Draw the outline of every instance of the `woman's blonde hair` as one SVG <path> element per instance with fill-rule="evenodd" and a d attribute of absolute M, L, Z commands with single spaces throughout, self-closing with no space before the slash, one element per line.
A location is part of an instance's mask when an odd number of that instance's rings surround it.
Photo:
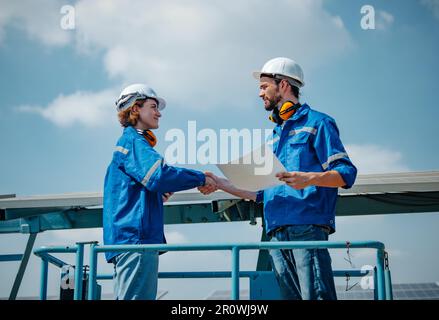
<path fill-rule="evenodd" d="M 139 118 L 139 112 L 138 112 L 132 109 L 136 105 L 141 108 L 146 100 L 137 100 L 132 106 L 125 110 L 119 112 L 118 115 L 119 121 L 122 127 L 134 126 L 136 125 Z"/>

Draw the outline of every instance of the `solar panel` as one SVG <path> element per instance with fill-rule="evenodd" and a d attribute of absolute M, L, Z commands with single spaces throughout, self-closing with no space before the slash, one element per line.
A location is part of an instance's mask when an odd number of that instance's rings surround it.
<path fill-rule="evenodd" d="M 407 284 L 393 284 L 393 300 L 435 300 L 439 299 L 439 285 L 436 283 L 411 283 Z M 356 286 L 350 290 L 346 291 L 346 286 L 336 286 L 337 296 L 339 300 L 371 300 L 374 298 L 374 294 L 373 290 L 369 289 L 362 289 L 361 286 Z"/>
<path fill-rule="evenodd" d="M 393 300 L 439 300 L 439 287 L 438 283 L 412 283 L 408 284 L 393 284 Z M 339 285 L 336 288 L 338 300 L 374 300 L 374 291 L 371 289 L 363 289 L 358 285 L 347 291 L 345 286 Z M 231 290 L 216 290 L 206 297 L 207 300 L 231 300 Z M 249 290 L 240 290 L 240 300 L 249 300 Z"/>
<path fill-rule="evenodd" d="M 339 189 L 339 193 L 343 194 L 366 193 L 379 193 L 417 191 L 439 191 L 439 171 L 433 171 L 431 172 L 415 172 L 384 174 L 375 174 L 359 175 L 354 186 L 350 190 Z M 0 209 L 27 208 L 61 207 L 82 206 L 102 206 L 102 192 L 95 192 L 93 193 L 70 193 L 54 195 L 34 196 L 10 198 L 7 194 L 4 199 L 0 199 Z M 237 199 L 237 197 L 228 194 L 222 191 L 218 191 L 206 196 L 202 195 L 194 189 L 175 193 L 166 205 L 170 205 L 173 203 L 209 203 L 214 200 L 227 199 Z"/>
<path fill-rule="evenodd" d="M 206 300 L 231 300 L 231 290 L 217 290 L 213 292 L 210 295 L 206 297 Z M 249 300 L 249 290 L 243 289 L 239 291 L 240 295 L 240 300 Z"/>

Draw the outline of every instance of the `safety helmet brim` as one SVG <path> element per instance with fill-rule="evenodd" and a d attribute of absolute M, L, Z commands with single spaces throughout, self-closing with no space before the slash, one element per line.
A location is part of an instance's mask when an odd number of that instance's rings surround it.
<path fill-rule="evenodd" d="M 253 77 L 259 80 L 264 74 L 270 75 L 275 78 L 288 80 L 291 84 L 300 87 L 304 87 L 304 78 L 303 71 L 299 64 L 293 60 L 288 58 L 282 57 L 278 57 L 270 60 L 265 63 L 261 70 L 253 72 Z"/>
<path fill-rule="evenodd" d="M 120 95 L 118 100 L 116 102 L 116 106 L 118 111 L 126 110 L 134 105 L 135 102 L 141 100 L 152 99 L 156 101 L 158 105 L 158 109 L 161 110 L 165 109 L 166 105 L 166 101 L 162 98 L 157 96 L 156 92 L 150 87 L 144 84 L 134 84 L 125 88 Z"/>
<path fill-rule="evenodd" d="M 159 103 L 158 105 L 158 109 L 161 111 L 165 109 L 166 107 L 166 102 L 163 98 L 159 98 L 159 96 L 157 99 Z"/>
<path fill-rule="evenodd" d="M 303 87 L 304 85 L 303 81 L 302 81 L 299 79 L 282 75 L 280 74 L 275 74 L 264 72 L 256 71 L 252 73 L 252 74 L 255 79 L 260 80 L 261 76 L 265 74 L 267 75 L 276 76 L 281 76 L 280 79 L 288 79 L 288 78 L 293 80 L 297 83 L 298 87 Z"/>
<path fill-rule="evenodd" d="M 157 97 L 151 97 L 144 95 L 141 96 L 136 96 L 138 97 L 133 96 L 125 101 L 121 103 L 120 100 L 116 101 L 117 110 L 119 111 L 123 111 L 133 106 L 136 101 L 150 99 L 155 100 L 158 104 L 158 108 L 160 112 L 166 108 L 166 102 L 163 98 Z"/>

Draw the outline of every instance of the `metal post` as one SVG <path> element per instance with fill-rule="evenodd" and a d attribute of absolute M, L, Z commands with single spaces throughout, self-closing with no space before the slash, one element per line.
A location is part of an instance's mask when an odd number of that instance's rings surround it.
<path fill-rule="evenodd" d="M 373 272 L 373 277 L 374 283 L 373 281 L 374 287 L 374 300 L 378 300 L 378 292 L 377 275 L 377 269 L 375 266 Z"/>
<path fill-rule="evenodd" d="M 239 248 L 235 246 L 232 249 L 232 296 L 232 300 L 239 300 L 239 280 L 240 282 L 239 273 Z"/>
<path fill-rule="evenodd" d="M 386 300 L 393 300 L 393 293 L 391 281 L 391 277 L 390 270 L 388 269 L 386 269 L 384 274 L 385 276 L 386 297 Z"/>
<path fill-rule="evenodd" d="M 384 275 L 385 279 L 386 299 L 387 300 L 393 300 L 393 291 L 392 286 L 391 275 L 389 267 L 388 254 L 389 253 L 385 252 L 384 261 L 385 270 Z"/>
<path fill-rule="evenodd" d="M 256 270 L 259 271 L 271 271 L 272 269 L 271 263 L 270 260 L 269 250 L 264 250 L 260 249 L 259 252 Z M 269 240 L 265 230 L 265 225 L 263 222 L 263 228 L 261 238 L 261 242 L 268 242 Z"/>
<path fill-rule="evenodd" d="M 98 245 L 94 243 L 90 245 L 90 266 L 89 277 L 88 282 L 89 280 L 88 286 L 89 284 L 88 291 L 88 300 L 94 300 L 96 295 L 95 296 L 97 281 L 97 254 L 99 254 L 95 251 L 95 247 Z"/>
<path fill-rule="evenodd" d="M 17 296 L 23 277 L 28 263 L 37 234 L 38 233 L 31 233 L 29 236 L 28 240 L 23 257 L 21 261 L 20 266 L 15 279 L 9 298 L 9 300 L 15 300 Z"/>
<path fill-rule="evenodd" d="M 47 300 L 47 292 L 48 272 L 48 262 L 45 258 L 41 258 L 41 275 L 40 282 L 41 280 L 40 289 L 40 300 Z"/>
<path fill-rule="evenodd" d="M 384 271 L 384 249 L 380 248 L 381 249 L 377 249 L 377 278 L 378 296 L 378 300 L 385 300 L 386 297 L 385 294 Z"/>
<path fill-rule="evenodd" d="M 84 244 L 82 243 L 77 243 L 76 248 L 76 256 L 75 277 L 74 296 L 74 300 L 81 300 L 83 299 L 82 295 L 83 273 L 83 262 L 84 248 Z"/>

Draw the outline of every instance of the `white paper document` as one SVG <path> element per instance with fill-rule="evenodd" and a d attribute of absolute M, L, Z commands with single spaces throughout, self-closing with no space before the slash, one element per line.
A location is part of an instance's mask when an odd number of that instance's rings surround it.
<path fill-rule="evenodd" d="M 231 162 L 224 164 L 217 164 L 217 166 L 225 176 L 232 184 L 241 189 L 252 191 L 256 191 L 283 184 L 285 183 L 280 181 L 274 176 L 279 172 L 286 172 L 285 168 L 273 152 L 271 148 L 266 145 L 263 145 L 244 156 Z"/>

